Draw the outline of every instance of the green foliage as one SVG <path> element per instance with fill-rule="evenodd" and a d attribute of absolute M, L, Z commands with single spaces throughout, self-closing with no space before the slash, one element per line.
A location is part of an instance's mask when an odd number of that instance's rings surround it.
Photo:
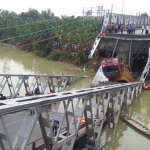
<path fill-rule="evenodd" d="M 58 60 L 66 60 L 71 61 L 78 64 L 86 62 L 88 60 L 87 56 L 83 54 L 83 50 L 86 46 L 91 47 L 94 41 L 95 37 L 100 30 L 102 23 L 96 20 L 89 17 L 78 17 L 72 16 L 70 17 L 62 16 L 62 18 L 56 17 L 53 12 L 49 9 L 45 10 L 40 13 L 36 10 L 30 8 L 28 12 L 24 12 L 17 14 L 14 12 L 10 12 L 6 10 L 0 10 L 0 26 L 1 30 L 0 35 L 0 40 L 7 39 L 12 37 L 16 37 L 15 39 L 16 43 L 21 43 L 20 47 L 21 46 L 27 45 L 25 48 L 32 52 L 35 50 L 40 51 L 46 55 L 51 53 L 51 59 Z M 70 51 L 60 51 L 56 50 L 52 51 L 53 45 L 56 41 L 61 44 L 63 48 L 67 46 Z M 78 52 L 72 52 L 72 45 L 78 45 Z M 11 42 L 11 40 L 7 40 L 3 42 Z"/>
<path fill-rule="evenodd" d="M 81 55 L 80 60 L 80 62 L 84 64 L 85 63 L 89 60 L 88 56 L 86 55 Z"/>
<path fill-rule="evenodd" d="M 57 50 L 53 50 L 51 53 L 50 59 L 51 58 L 53 60 L 59 61 L 58 60 L 60 59 L 61 55 L 61 51 Z"/>
<path fill-rule="evenodd" d="M 34 52 L 36 49 L 37 45 L 36 44 L 34 44 L 32 45 L 28 48 L 29 53 L 30 52 Z"/>
<path fill-rule="evenodd" d="M 148 17 L 148 15 L 145 11 L 145 13 L 142 13 L 141 16 L 144 17 Z"/>
<path fill-rule="evenodd" d="M 69 60 L 68 56 L 69 54 L 69 52 L 65 51 L 61 51 L 61 56 L 60 60 L 63 61 Z"/>
<path fill-rule="evenodd" d="M 49 54 L 51 51 L 51 49 L 49 45 L 46 45 L 44 49 L 46 54 Z"/>

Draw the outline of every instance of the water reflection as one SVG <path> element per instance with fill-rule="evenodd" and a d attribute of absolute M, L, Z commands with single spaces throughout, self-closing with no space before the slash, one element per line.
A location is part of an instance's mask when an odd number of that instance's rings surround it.
<path fill-rule="evenodd" d="M 114 150 L 120 147 L 121 147 L 122 144 L 118 141 L 124 136 L 124 131 L 128 130 L 127 129 L 127 128 L 126 124 L 121 121 L 123 120 L 119 120 L 118 123 L 115 128 L 110 129 L 112 128 L 110 128 L 104 127 L 107 128 L 107 132 L 106 136 L 107 142 L 105 149 L 106 150 Z"/>

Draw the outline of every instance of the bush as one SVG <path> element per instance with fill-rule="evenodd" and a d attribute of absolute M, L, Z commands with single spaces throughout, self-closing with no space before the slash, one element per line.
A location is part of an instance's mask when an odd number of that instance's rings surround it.
<path fill-rule="evenodd" d="M 77 57 L 76 55 L 76 59 L 74 59 L 74 63 L 77 65 L 85 64 L 88 60 L 88 56 L 82 53 L 79 53 Z"/>
<path fill-rule="evenodd" d="M 51 53 L 50 59 L 51 58 L 53 60 L 59 61 L 58 60 L 60 59 L 61 55 L 61 51 L 55 50 L 54 49 Z"/>
<path fill-rule="evenodd" d="M 37 44 L 34 44 L 32 45 L 28 48 L 29 53 L 30 52 L 34 52 L 35 49 L 36 51 Z"/>
<path fill-rule="evenodd" d="M 49 45 L 46 45 L 44 48 L 46 55 L 48 55 L 51 51 L 51 49 Z"/>
<path fill-rule="evenodd" d="M 65 61 L 63 60 L 68 60 L 70 58 L 68 57 L 70 52 L 65 51 L 61 51 L 61 55 L 60 60 Z"/>

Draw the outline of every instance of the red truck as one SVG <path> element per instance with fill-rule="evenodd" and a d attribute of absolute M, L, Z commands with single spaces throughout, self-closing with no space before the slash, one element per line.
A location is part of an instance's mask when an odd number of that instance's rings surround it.
<path fill-rule="evenodd" d="M 119 77 L 121 75 L 122 67 L 122 66 L 118 58 L 113 57 L 111 58 L 104 58 L 102 61 L 102 69 L 105 76 L 109 79 L 111 79 Z"/>

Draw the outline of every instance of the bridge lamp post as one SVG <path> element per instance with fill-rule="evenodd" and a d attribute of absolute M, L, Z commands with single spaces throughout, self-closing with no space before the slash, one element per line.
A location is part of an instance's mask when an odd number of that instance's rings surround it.
<path fill-rule="evenodd" d="M 122 13 L 123 15 L 124 5 L 125 0 L 123 0 L 122 9 Z"/>

